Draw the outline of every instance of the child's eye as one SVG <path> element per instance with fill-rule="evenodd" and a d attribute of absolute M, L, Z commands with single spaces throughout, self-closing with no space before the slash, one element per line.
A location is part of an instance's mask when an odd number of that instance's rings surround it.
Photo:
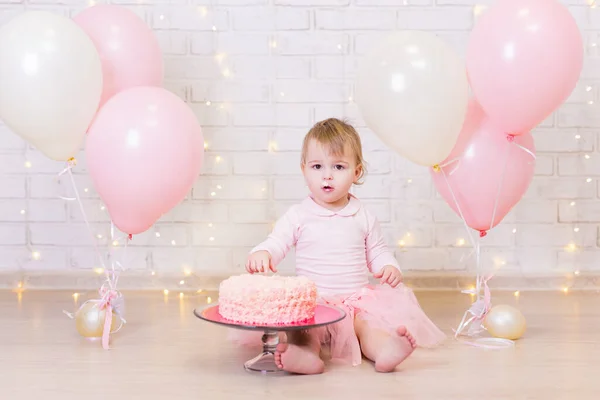
<path fill-rule="evenodd" d="M 343 170 L 344 168 L 344 166 L 340 165 L 335 165 L 334 169 L 335 168 L 337 170 Z"/>
<path fill-rule="evenodd" d="M 316 164 L 311 168 L 318 170 L 322 167 L 321 166 L 320 164 Z"/>

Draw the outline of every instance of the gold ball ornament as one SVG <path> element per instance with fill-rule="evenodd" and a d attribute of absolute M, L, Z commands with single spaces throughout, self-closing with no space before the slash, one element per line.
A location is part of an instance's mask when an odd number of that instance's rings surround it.
<path fill-rule="evenodd" d="M 106 315 L 106 309 L 100 309 L 98 302 L 87 302 L 81 306 L 79 310 L 75 313 L 76 329 L 81 336 L 88 338 L 93 338 L 102 337 Z M 111 333 L 115 332 L 119 328 L 120 320 L 114 312 L 112 314 Z"/>
<path fill-rule="evenodd" d="M 517 309 L 508 305 L 499 305 L 493 307 L 486 316 L 484 322 L 484 326 L 492 336 L 505 339 L 514 340 L 518 339 L 523 336 L 526 330 L 526 320 L 522 313 Z"/>

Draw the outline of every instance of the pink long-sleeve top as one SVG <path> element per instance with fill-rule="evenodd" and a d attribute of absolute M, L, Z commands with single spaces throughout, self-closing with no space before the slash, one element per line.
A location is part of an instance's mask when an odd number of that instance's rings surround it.
<path fill-rule="evenodd" d="M 361 203 L 356 197 L 350 195 L 350 200 L 346 207 L 338 211 L 331 211 L 317 204 L 310 196 L 300 203 L 293 206 L 277 221 L 273 231 L 266 240 L 254 248 L 251 253 L 261 250 L 267 250 L 271 255 L 274 265 L 279 264 L 294 245 L 296 249 L 296 273 L 301 276 L 305 276 L 315 282 L 321 295 L 342 294 L 351 294 L 368 284 L 369 272 L 376 273 L 388 264 L 400 269 L 397 260 L 386 244 L 378 220 Z"/>

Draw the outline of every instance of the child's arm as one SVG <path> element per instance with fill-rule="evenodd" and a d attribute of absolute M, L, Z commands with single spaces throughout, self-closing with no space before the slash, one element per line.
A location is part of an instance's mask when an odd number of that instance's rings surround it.
<path fill-rule="evenodd" d="M 273 269 L 277 265 L 283 260 L 289 251 L 297 242 L 299 226 L 298 217 L 294 206 L 292 207 L 277 221 L 272 232 L 267 238 L 267 239 L 251 250 L 250 255 L 263 250 L 269 254 L 271 264 L 273 265 Z"/>
<path fill-rule="evenodd" d="M 379 223 L 376 217 L 367 212 L 366 211 L 367 218 L 368 230 L 366 238 L 366 250 L 367 266 L 374 276 L 379 278 L 384 276 L 384 268 L 388 267 L 392 267 L 396 269 L 398 274 L 400 273 L 400 266 L 392 251 L 388 247 L 386 243 Z M 393 269 L 392 273 L 396 273 Z"/>

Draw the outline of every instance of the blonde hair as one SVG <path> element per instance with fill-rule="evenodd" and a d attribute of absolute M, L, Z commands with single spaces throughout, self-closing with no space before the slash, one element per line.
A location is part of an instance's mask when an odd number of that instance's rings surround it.
<path fill-rule="evenodd" d="M 338 156 L 345 154 L 346 146 L 348 146 L 355 159 L 356 166 L 361 168 L 361 172 L 357 180 L 356 184 L 362 184 L 361 180 L 366 172 L 366 164 L 363 158 L 361 139 L 355 128 L 346 121 L 335 118 L 331 118 L 318 122 L 312 127 L 306 135 L 303 142 L 301 157 L 301 164 L 305 166 L 308 146 L 312 139 L 323 146 L 327 147 L 331 154 Z"/>

